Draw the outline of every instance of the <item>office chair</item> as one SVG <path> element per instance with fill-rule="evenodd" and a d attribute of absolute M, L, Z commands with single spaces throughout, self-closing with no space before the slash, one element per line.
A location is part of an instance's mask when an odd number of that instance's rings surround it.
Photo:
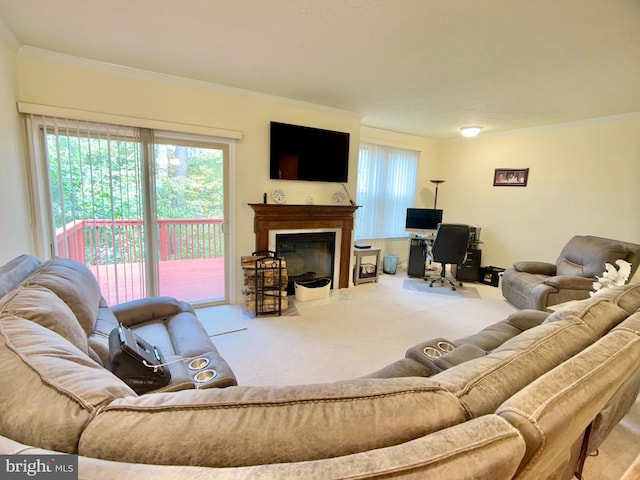
<path fill-rule="evenodd" d="M 464 263 L 469 243 L 470 229 L 468 225 L 456 224 L 440 224 L 438 228 L 434 242 L 431 251 L 432 260 L 437 263 L 441 263 L 441 269 L 440 276 L 430 280 L 429 286 L 433 288 L 433 283 L 438 280 L 442 283 L 446 282 L 450 285 L 452 290 L 456 290 L 456 286 L 452 280 L 446 276 L 446 264 L 452 264 L 461 265 Z M 462 286 L 461 281 L 457 285 Z"/>

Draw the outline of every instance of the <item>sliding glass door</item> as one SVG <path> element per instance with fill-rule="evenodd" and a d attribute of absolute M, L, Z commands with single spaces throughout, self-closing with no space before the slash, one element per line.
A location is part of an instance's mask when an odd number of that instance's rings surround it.
<path fill-rule="evenodd" d="M 225 168 L 229 147 L 200 137 L 141 129 L 56 119 L 38 119 L 36 129 L 32 117 L 30 131 L 37 133 L 41 147 L 40 182 L 48 193 L 42 197 L 49 204 L 50 215 L 46 215 L 51 231 L 52 254 L 81 261 L 93 272 L 100 284 L 103 295 L 110 304 L 156 295 L 168 295 L 193 303 L 223 302 L 227 300 L 227 269 L 225 228 Z"/>
<path fill-rule="evenodd" d="M 158 294 L 169 295 L 188 301 L 221 300 L 225 298 L 225 184 L 225 160 L 228 156 L 227 146 L 186 140 L 156 133 L 154 142 L 155 162 L 155 207 L 157 214 L 156 224 L 158 235 Z"/>

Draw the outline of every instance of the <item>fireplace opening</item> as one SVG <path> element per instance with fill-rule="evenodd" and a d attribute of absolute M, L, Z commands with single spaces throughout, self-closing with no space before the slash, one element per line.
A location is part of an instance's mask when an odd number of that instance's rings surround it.
<path fill-rule="evenodd" d="M 315 232 L 313 233 L 298 233 L 276 234 L 276 255 L 286 259 L 288 278 L 287 295 L 295 295 L 295 287 L 294 282 L 328 278 L 331 282 L 331 288 L 333 288 L 334 265 L 336 236 L 335 232 Z"/>

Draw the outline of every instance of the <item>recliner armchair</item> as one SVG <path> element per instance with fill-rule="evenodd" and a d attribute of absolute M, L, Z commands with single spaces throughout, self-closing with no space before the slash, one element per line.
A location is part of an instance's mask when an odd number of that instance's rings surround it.
<path fill-rule="evenodd" d="M 517 262 L 504 272 L 502 282 L 502 293 L 507 300 L 518 308 L 544 310 L 550 306 L 568 301 L 588 298 L 593 289 L 593 282 L 604 273 L 606 263 L 615 264 L 615 260 L 622 259 L 632 264 L 629 279 L 633 277 L 640 261 L 640 245 L 601 237 L 576 235 L 563 248 L 555 264 L 537 261 L 525 261 Z"/>

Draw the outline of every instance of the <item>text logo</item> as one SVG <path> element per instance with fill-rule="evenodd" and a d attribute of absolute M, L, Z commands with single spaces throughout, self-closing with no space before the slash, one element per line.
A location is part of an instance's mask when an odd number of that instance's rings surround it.
<path fill-rule="evenodd" d="M 0 478 L 10 480 L 38 479 L 57 480 L 78 480 L 78 455 L 59 455 L 0 455 Z"/>

